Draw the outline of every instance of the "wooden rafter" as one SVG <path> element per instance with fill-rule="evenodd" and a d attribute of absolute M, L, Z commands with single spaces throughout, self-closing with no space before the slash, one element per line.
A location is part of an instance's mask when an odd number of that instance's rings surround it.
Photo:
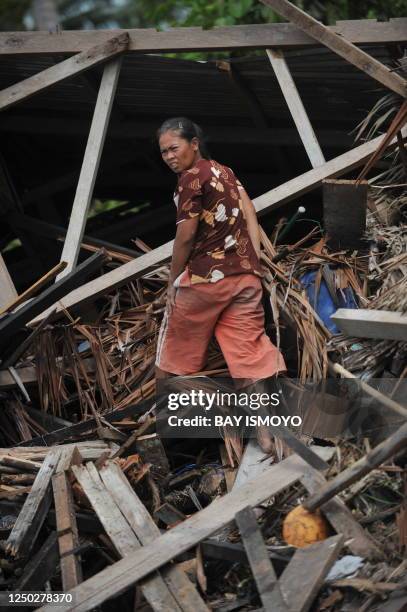
<path fill-rule="evenodd" d="M 274 71 L 291 114 L 312 166 L 315 168 L 324 164 L 325 159 L 299 94 L 284 56 L 281 50 L 266 49 L 266 52 Z"/>
<path fill-rule="evenodd" d="M 291 23 L 279 23 L 277 24 L 258 24 L 227 27 L 218 27 L 208 30 L 197 28 L 176 28 L 163 32 L 152 29 L 136 29 L 128 30 L 130 38 L 128 51 L 142 53 L 198 50 L 205 51 L 277 47 L 284 48 L 315 46 L 315 40 Z M 0 32 L 0 54 L 34 54 L 38 53 L 51 54 L 59 53 L 66 54 L 78 53 L 94 45 L 106 42 L 112 35 L 112 30 L 96 30 L 92 31 L 65 31 L 55 34 L 44 32 Z M 329 27 L 330 31 L 335 32 L 345 39 L 355 44 L 380 44 L 406 42 L 406 29 L 407 19 L 399 18 L 384 22 L 368 20 L 341 21 Z M 117 35 L 124 31 L 116 30 Z"/>
<path fill-rule="evenodd" d="M 92 121 L 79 179 L 73 204 L 67 233 L 60 261 L 67 261 L 67 266 L 57 278 L 59 279 L 70 273 L 76 265 L 86 223 L 87 217 L 102 153 L 119 76 L 121 64 L 121 57 L 110 62 L 105 66 Z"/>
<path fill-rule="evenodd" d="M 300 9 L 295 6 L 287 0 L 261 0 L 262 3 L 270 7 L 313 38 L 319 43 L 324 45 L 366 73 L 370 76 L 401 96 L 407 97 L 407 83 L 403 78 L 344 38 L 333 31 Z"/>
<path fill-rule="evenodd" d="M 0 92 L 0 111 L 5 109 L 19 102 L 26 100 L 32 96 L 41 92 L 67 79 L 75 76 L 94 66 L 114 57 L 123 52 L 128 47 L 129 37 L 126 31 L 118 36 L 112 37 L 102 45 L 97 45 L 49 68 L 1 91 Z"/>

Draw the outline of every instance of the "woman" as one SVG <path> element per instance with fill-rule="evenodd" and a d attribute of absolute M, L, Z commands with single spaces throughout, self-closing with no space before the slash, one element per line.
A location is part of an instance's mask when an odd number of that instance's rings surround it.
<path fill-rule="evenodd" d="M 262 299 L 259 226 L 253 204 L 232 170 L 211 159 L 204 146 L 201 128 L 188 119 L 181 117 L 167 120 L 159 129 L 157 135 L 162 158 L 179 179 L 174 197 L 177 208 L 177 228 L 173 251 L 168 288 L 167 305 L 158 340 L 156 366 L 157 377 L 165 377 L 170 374 L 187 375 L 201 371 L 205 367 L 208 345 L 214 334 L 218 341 L 232 378 L 254 381 L 266 378 L 286 369 L 282 355 L 271 342 L 265 332 Z"/>

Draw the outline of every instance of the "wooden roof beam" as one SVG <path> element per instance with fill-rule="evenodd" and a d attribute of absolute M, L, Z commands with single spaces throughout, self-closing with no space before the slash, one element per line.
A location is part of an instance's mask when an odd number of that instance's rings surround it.
<path fill-rule="evenodd" d="M 403 78 L 383 64 L 351 43 L 341 36 L 331 30 L 305 12 L 295 6 L 287 0 L 259 0 L 264 4 L 272 9 L 290 21 L 314 39 L 319 43 L 324 45 L 337 54 L 366 73 L 371 77 L 405 98 L 407 97 L 407 83 Z"/>
<path fill-rule="evenodd" d="M 154 52 L 207 51 L 261 48 L 265 49 L 270 47 L 287 48 L 316 46 L 316 41 L 291 23 L 275 23 L 218 27 L 208 30 L 197 28 L 175 28 L 162 32 L 152 29 L 135 29 L 127 30 L 130 38 L 128 51 L 142 53 Z M 105 43 L 113 34 L 118 35 L 125 30 L 99 30 L 83 31 L 64 31 L 56 33 L 42 32 L 0 32 L 0 54 L 12 55 L 17 54 L 51 54 L 55 53 L 72 54 L 80 52 L 94 45 Z M 340 21 L 335 25 L 328 28 L 350 42 L 357 44 L 378 44 L 401 43 L 406 41 L 406 18 L 397 18 L 384 22 L 369 20 Z"/>
<path fill-rule="evenodd" d="M 281 50 L 266 49 L 266 52 L 272 66 L 293 119 L 309 159 L 313 168 L 323 165 L 325 163 L 325 159 L 315 134 L 288 66 L 283 54 Z"/>
<path fill-rule="evenodd" d="M 117 86 L 121 65 L 121 58 L 110 61 L 105 67 L 98 95 L 88 139 L 77 187 L 73 204 L 68 228 L 61 256 L 61 261 L 67 261 L 67 268 L 61 272 L 57 278 L 59 280 L 71 272 L 75 268 L 80 250 L 94 187 L 97 175 Z"/>

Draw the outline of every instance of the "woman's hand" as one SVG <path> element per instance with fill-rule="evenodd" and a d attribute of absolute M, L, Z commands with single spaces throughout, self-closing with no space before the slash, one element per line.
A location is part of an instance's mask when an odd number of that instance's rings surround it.
<path fill-rule="evenodd" d="M 175 301 L 176 289 L 171 281 L 170 281 L 168 285 L 167 292 L 167 302 L 166 306 L 168 315 L 171 315 L 175 304 Z"/>

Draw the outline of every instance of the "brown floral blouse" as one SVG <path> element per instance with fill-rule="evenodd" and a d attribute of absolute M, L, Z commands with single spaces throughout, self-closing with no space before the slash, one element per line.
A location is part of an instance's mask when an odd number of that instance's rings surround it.
<path fill-rule="evenodd" d="M 231 169 L 213 160 L 201 159 L 192 167 L 179 175 L 177 188 L 174 195 L 174 200 L 177 207 L 177 224 L 199 215 L 200 220 L 195 241 L 187 266 L 188 280 L 190 284 L 217 282 L 226 276 L 244 273 L 251 273 L 262 276 L 260 264 L 249 236 L 243 210 L 243 206 L 239 193 L 243 188 Z M 183 277 L 181 284 L 184 284 L 185 273 Z"/>

